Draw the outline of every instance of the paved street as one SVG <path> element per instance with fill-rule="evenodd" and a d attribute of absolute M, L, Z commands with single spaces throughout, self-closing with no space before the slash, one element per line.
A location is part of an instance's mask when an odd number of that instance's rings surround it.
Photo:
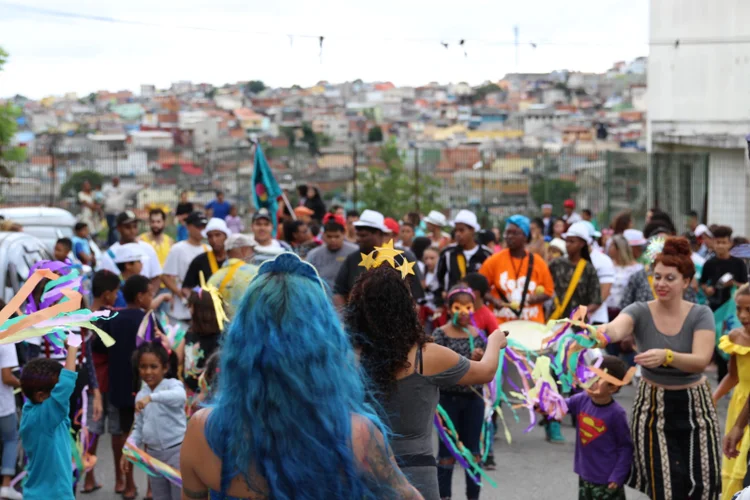
<path fill-rule="evenodd" d="M 573 499 L 577 498 L 577 477 L 572 473 L 573 463 L 575 429 L 571 427 L 569 418 L 562 429 L 568 442 L 563 445 L 553 445 L 545 442 L 543 429 L 537 428 L 528 434 L 523 433 L 527 423 L 523 414 L 519 413 L 523 420 L 516 424 L 508 412 L 506 418 L 512 433 L 512 443 L 510 447 L 498 433 L 498 439 L 495 443 L 495 451 L 498 470 L 489 473 L 497 483 L 499 488 L 484 488 L 481 498 L 487 500 Z M 98 479 L 105 487 L 91 495 L 79 495 L 92 500 L 120 498 L 112 492 L 114 483 L 111 452 L 109 450 L 109 441 L 104 437 L 99 449 L 105 451 L 99 456 Z M 464 499 L 464 476 L 457 468 L 454 477 L 454 499 Z M 617 396 L 617 400 L 628 409 L 632 406 L 635 390 L 631 387 L 626 387 Z M 141 499 L 145 494 L 145 474 L 136 470 L 136 475 Z M 723 429 L 728 397 L 720 403 L 719 414 L 720 422 Z M 629 489 L 626 497 L 630 500 L 645 500 L 646 496 Z"/>

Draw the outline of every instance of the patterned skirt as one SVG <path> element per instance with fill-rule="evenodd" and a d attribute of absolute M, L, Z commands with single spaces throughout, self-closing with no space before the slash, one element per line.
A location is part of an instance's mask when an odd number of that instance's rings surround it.
<path fill-rule="evenodd" d="M 721 444 L 719 424 L 707 382 L 692 388 L 681 390 L 664 390 L 642 380 L 634 403 L 631 430 L 635 449 L 632 468 L 627 484 L 649 496 L 653 500 L 714 500 L 719 498 L 721 493 Z"/>

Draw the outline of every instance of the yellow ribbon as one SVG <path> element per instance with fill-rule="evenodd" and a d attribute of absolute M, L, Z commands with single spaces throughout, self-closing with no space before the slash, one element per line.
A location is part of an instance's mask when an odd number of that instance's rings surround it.
<path fill-rule="evenodd" d="M 549 319 L 555 320 L 561 318 L 570 301 L 585 268 L 586 262 L 582 257 L 576 266 L 574 273 L 568 287 L 564 298 L 562 304 L 559 302 L 559 298 L 556 296 L 554 301 L 556 308 Z"/>
<path fill-rule="evenodd" d="M 245 264 L 245 262 L 240 260 L 229 267 L 227 272 L 220 284 L 218 289 L 219 293 L 222 297 L 225 295 L 227 286 L 231 281 L 234 276 L 241 266 Z"/>
<path fill-rule="evenodd" d="M 229 319 L 226 314 L 223 307 L 223 302 L 219 291 L 215 286 L 207 284 L 202 270 L 199 274 L 200 284 L 202 291 L 209 293 L 211 297 L 214 306 L 218 324 L 220 332 L 224 329 L 224 324 L 229 322 Z"/>

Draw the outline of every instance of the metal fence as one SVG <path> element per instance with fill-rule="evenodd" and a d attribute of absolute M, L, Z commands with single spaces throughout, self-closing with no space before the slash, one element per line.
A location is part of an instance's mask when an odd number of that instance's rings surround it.
<path fill-rule="evenodd" d="M 424 148 L 412 146 L 401 150 L 404 174 L 434 185 L 433 191 L 422 193 L 446 211 L 473 208 L 486 223 L 498 222 L 510 214 L 518 212 L 537 214 L 542 203 L 552 203 L 559 212 L 565 199 L 574 198 L 579 209 L 589 208 L 603 226 L 618 212 L 627 209 L 632 211 L 637 221 L 642 221 L 649 207 L 657 206 L 672 214 L 680 227 L 686 211 L 695 210 L 704 218 L 707 206 L 708 180 L 708 154 L 656 153 L 609 151 L 580 151 L 574 148 L 552 151 L 495 147 Z M 84 177 L 105 185 L 118 176 L 124 185 L 139 184 L 144 186 L 133 203 L 134 209 L 143 209 L 150 204 L 176 206 L 181 190 L 187 190 L 195 203 L 207 203 L 219 188 L 245 213 L 252 210 L 251 180 L 253 165 L 253 151 L 251 147 L 198 151 L 191 149 L 136 149 L 128 147 L 118 149 L 98 146 L 36 151 L 24 162 L 11 166 L 13 177 L 0 178 L 0 206 L 44 205 L 61 207 L 76 213 L 79 209 L 75 192 Z M 361 176 L 368 167 L 382 168 L 376 144 L 313 156 L 308 151 L 267 148 L 267 156 L 279 182 L 290 190 L 290 196 L 294 199 L 294 186 L 309 183 L 319 186 L 326 200 L 351 208 L 355 197 L 354 172 Z"/>

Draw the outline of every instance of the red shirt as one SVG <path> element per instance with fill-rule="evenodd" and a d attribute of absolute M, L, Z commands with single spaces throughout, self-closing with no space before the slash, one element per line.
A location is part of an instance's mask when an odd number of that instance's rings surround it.
<path fill-rule="evenodd" d="M 485 305 L 481 307 L 481 308 L 474 312 L 474 324 L 478 329 L 484 331 L 488 335 L 493 333 L 499 326 L 497 319 L 492 311 Z"/>

